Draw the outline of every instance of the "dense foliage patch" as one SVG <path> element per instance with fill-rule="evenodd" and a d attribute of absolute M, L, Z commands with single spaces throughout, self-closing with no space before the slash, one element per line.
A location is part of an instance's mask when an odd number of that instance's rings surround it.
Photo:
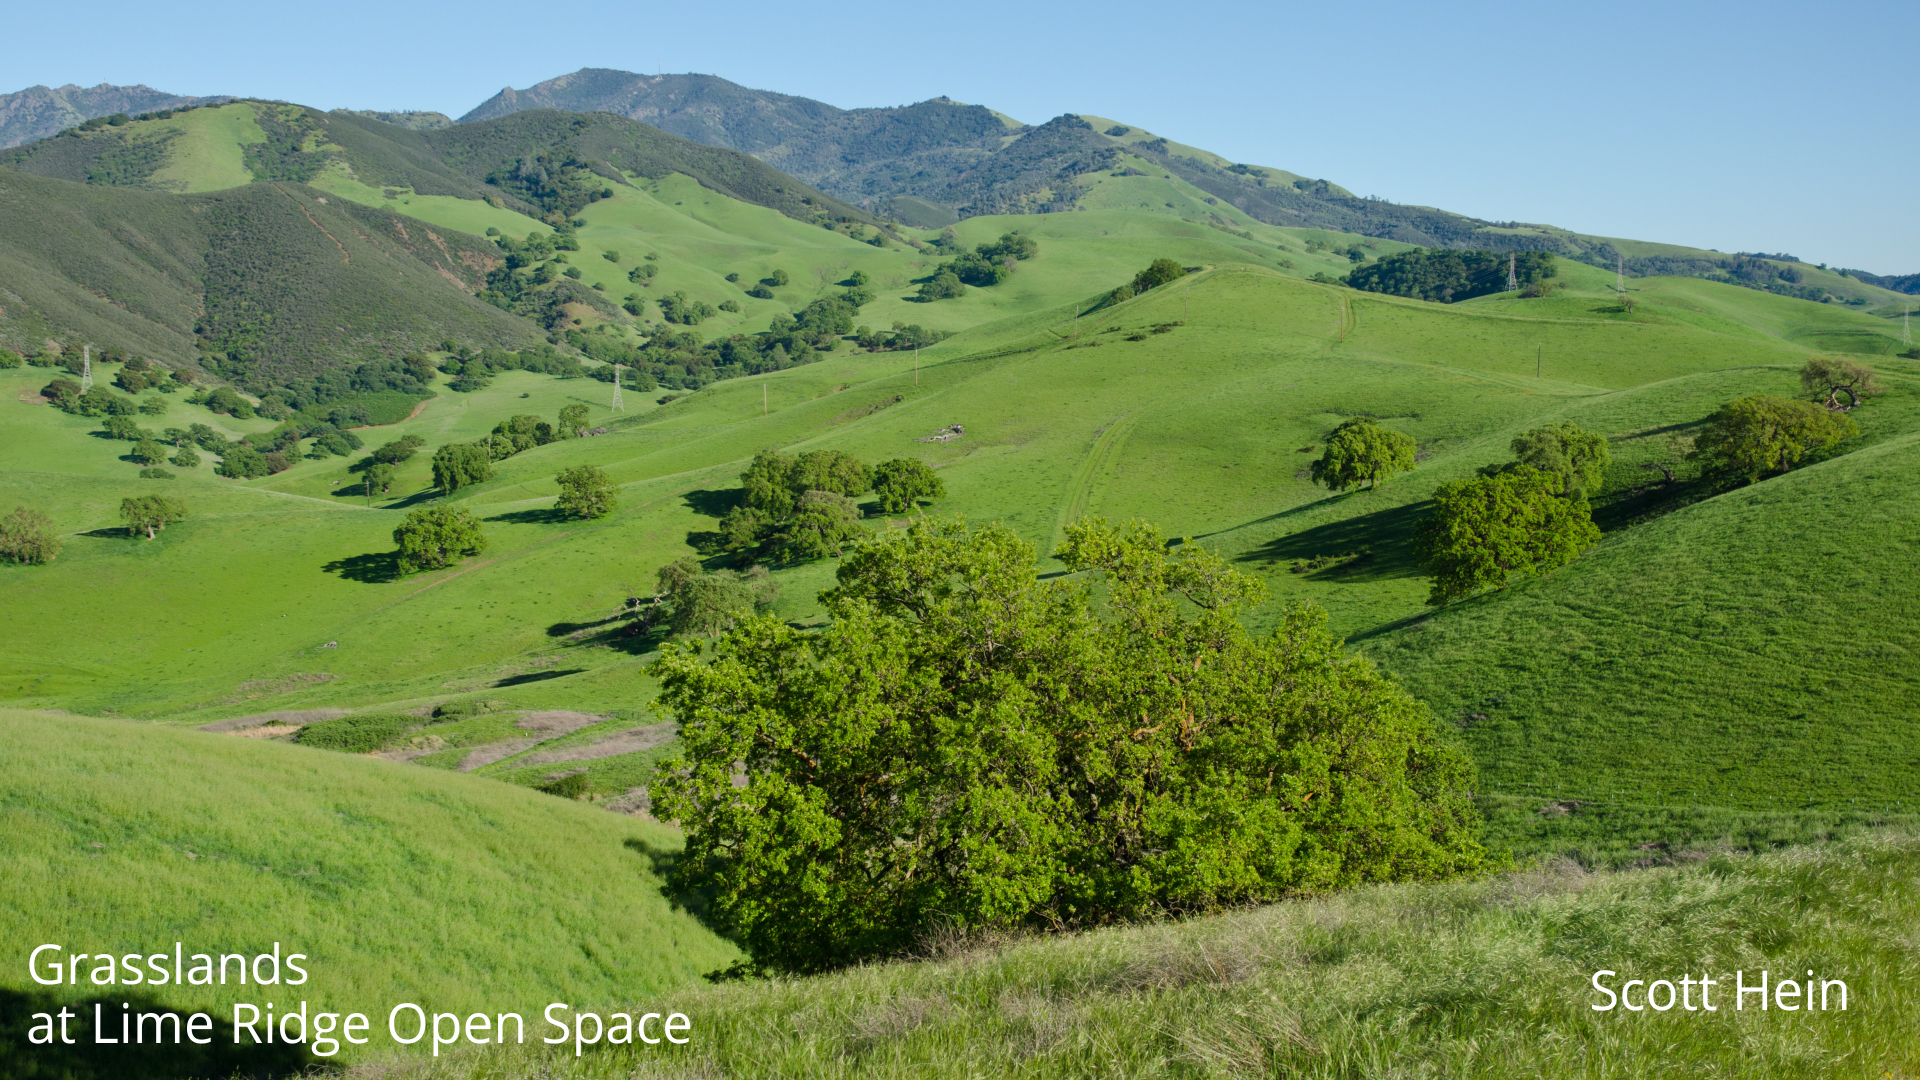
<path fill-rule="evenodd" d="M 825 601 L 833 624 L 809 635 L 768 617 L 743 620 L 708 658 L 672 645 L 658 663 L 664 708 L 683 724 L 686 762 L 655 785 L 655 812 L 681 821 L 689 836 L 676 883 L 712 896 L 711 912 L 769 969 L 808 971 L 906 951 L 935 927 L 1071 927 L 1221 907 L 1373 881 L 1446 877 L 1481 867 L 1470 766 L 1415 701 L 1364 661 L 1343 655 L 1317 608 L 1292 607 L 1272 637 L 1255 639 L 1236 618 L 1263 590 L 1217 557 L 1187 544 L 1172 554 L 1150 527 L 1072 526 L 1062 559 L 1101 578 L 1111 600 L 1095 605 L 1093 581 L 1037 581 L 1035 551 L 1005 527 L 932 520 L 876 538 L 848 557 Z"/>

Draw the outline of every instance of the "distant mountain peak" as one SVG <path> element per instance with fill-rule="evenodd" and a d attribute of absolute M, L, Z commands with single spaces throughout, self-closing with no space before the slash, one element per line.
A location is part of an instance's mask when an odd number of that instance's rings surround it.
<path fill-rule="evenodd" d="M 131 114 L 227 100 L 225 96 L 204 97 L 177 95 L 143 85 L 119 86 L 103 82 L 90 88 L 70 83 L 57 88 L 40 85 L 0 96 L 0 148 L 7 148 L 44 138 L 90 119 L 121 113 Z"/>

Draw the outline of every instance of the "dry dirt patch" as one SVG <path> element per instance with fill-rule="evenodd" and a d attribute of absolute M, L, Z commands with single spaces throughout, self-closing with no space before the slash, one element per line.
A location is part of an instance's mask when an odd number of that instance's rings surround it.
<path fill-rule="evenodd" d="M 530 755 L 518 764 L 531 765 L 592 760 L 651 749 L 669 742 L 676 735 L 676 726 L 670 722 L 629 730 L 587 745 L 539 752 Z"/>

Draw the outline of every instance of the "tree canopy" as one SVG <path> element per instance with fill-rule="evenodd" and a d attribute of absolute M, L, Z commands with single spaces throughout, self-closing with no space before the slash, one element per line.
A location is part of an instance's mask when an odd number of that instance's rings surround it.
<path fill-rule="evenodd" d="M 1434 494 L 1435 512 L 1416 527 L 1415 554 L 1432 578 L 1428 603 L 1439 605 L 1490 588 L 1504 588 L 1515 574 L 1548 572 L 1571 561 L 1601 538 L 1584 496 L 1562 497 L 1563 478 L 1520 463 L 1495 475 L 1441 484 Z"/>
<path fill-rule="evenodd" d="M 1322 455 L 1312 466 L 1311 477 L 1313 482 L 1325 484 L 1330 490 L 1339 491 L 1365 483 L 1371 488 L 1398 472 L 1411 471 L 1416 466 L 1416 443 L 1410 436 L 1379 426 L 1369 417 L 1356 417 L 1341 423 L 1328 437 Z"/>
<path fill-rule="evenodd" d="M 1755 394 L 1726 403 L 1708 419 L 1707 427 L 1696 439 L 1692 457 L 1702 462 L 1705 473 L 1726 484 L 1752 483 L 1768 473 L 1785 472 L 1808 455 L 1830 447 L 1859 432 L 1851 417 L 1808 402 Z"/>
<path fill-rule="evenodd" d="M 555 507 L 572 517 L 587 519 L 605 517 L 617 509 L 618 501 L 615 487 L 610 477 L 603 471 L 595 466 L 584 464 L 563 470 L 555 478 L 561 490 Z"/>
<path fill-rule="evenodd" d="M 148 540 L 154 539 L 158 530 L 162 530 L 169 524 L 184 519 L 188 514 L 186 506 L 179 500 L 159 495 L 124 498 L 120 506 L 120 516 L 126 523 L 131 536 L 145 530 Z"/>
<path fill-rule="evenodd" d="M 0 558 L 21 564 L 34 565 L 54 561 L 63 545 L 54 531 L 51 519 L 42 512 L 21 505 L 0 521 Z"/>
<path fill-rule="evenodd" d="M 1385 256 L 1377 262 L 1356 267 L 1345 278 L 1346 283 L 1356 289 L 1448 303 L 1506 291 L 1510 262 L 1519 285 L 1523 288 L 1556 276 L 1558 270 L 1553 253 L 1537 251 L 1511 253 L 1419 248 Z"/>
<path fill-rule="evenodd" d="M 703 637 L 726 631 L 739 620 L 777 599 L 779 590 L 764 567 L 756 565 L 741 573 L 726 569 L 706 571 L 694 557 L 688 556 L 660 568 L 656 576 L 656 601 L 663 605 L 666 624 L 673 635 Z"/>
<path fill-rule="evenodd" d="M 881 509 L 889 513 L 903 513 L 915 507 L 922 500 L 936 500 L 945 496 L 944 484 L 938 474 L 921 460 L 913 458 L 900 458 L 883 462 L 875 467 L 873 474 L 873 490 L 879 497 Z"/>
<path fill-rule="evenodd" d="M 1591 498 L 1603 489 L 1605 471 L 1611 460 L 1608 442 L 1605 436 L 1582 429 L 1569 421 L 1531 430 L 1513 438 L 1510 447 L 1518 463 L 1560 479 L 1562 496 L 1572 498 Z M 1512 468 L 1513 464 L 1490 467 L 1482 472 L 1490 474 Z"/>
<path fill-rule="evenodd" d="M 908 951 L 933 928 L 1060 928 L 1197 912 L 1373 881 L 1440 878 L 1481 868 L 1471 764 L 1415 701 L 1363 659 L 1345 655 L 1316 607 L 1293 606 L 1270 637 L 1254 638 L 1235 617 L 1262 594 L 1259 584 L 1191 544 L 1171 553 L 1153 529 L 1091 521 L 1070 527 L 1063 560 L 1104 580 L 1038 581 L 1035 551 L 1004 526 L 923 519 L 909 529 L 877 536 L 848 556 L 824 602 L 833 618 L 827 629 L 807 634 L 768 617 L 743 619 L 708 655 L 670 645 L 653 669 L 662 679 L 661 708 L 683 724 L 684 758 L 653 786 L 655 812 L 687 830 L 686 857 L 671 871 L 677 885 L 711 896 L 710 913 L 768 969 L 804 972 Z"/>
<path fill-rule="evenodd" d="M 411 511 L 392 536 L 398 547 L 398 558 L 402 572 L 437 569 L 485 552 L 487 540 L 478 520 L 464 507 L 431 506 Z"/>
<path fill-rule="evenodd" d="M 1861 404 L 1865 396 L 1880 393 L 1874 369 L 1867 365 L 1843 358 L 1815 357 L 1809 359 L 1800 372 L 1802 387 L 1821 401 L 1830 412 L 1850 411 Z M 1844 405 L 1840 401 L 1840 395 L 1847 397 Z"/>
<path fill-rule="evenodd" d="M 443 446 L 433 455 L 432 464 L 434 485 L 445 494 L 451 494 L 464 487 L 491 479 L 493 475 L 493 459 L 485 443 L 456 443 Z"/>

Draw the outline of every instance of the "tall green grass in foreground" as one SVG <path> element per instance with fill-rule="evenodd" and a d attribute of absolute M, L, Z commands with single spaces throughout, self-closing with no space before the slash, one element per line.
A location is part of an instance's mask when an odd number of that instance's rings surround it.
<path fill-rule="evenodd" d="M 678 835 L 668 827 L 480 778 L 287 744 L 93 718 L 0 710 L 0 1001 L 14 991 L 79 998 L 146 991 L 85 985 L 55 991 L 32 983 L 24 967 L 33 947 L 54 942 L 70 953 L 172 953 L 176 940 L 192 953 L 305 953 L 311 979 L 297 994 L 320 1010 L 385 1011 L 403 1000 L 441 1011 L 518 1011 L 532 1017 L 549 1001 L 672 994 L 741 954 L 664 898 L 651 856 L 679 848 Z M 225 1015 L 228 1001 L 276 1000 L 271 989 L 230 985 L 157 989 L 163 1004 Z M 24 1018 L 0 1016 L 0 1034 Z M 19 1049 L 0 1041 L 0 1062 Z"/>
<path fill-rule="evenodd" d="M 1719 855 L 1674 868 L 1593 874 L 1567 862 L 1471 883 L 1381 887 L 1182 924 L 1118 930 L 999 946 L 957 942 L 926 962 L 877 965 L 822 978 L 714 986 L 674 997 L 694 1023 L 692 1044 L 585 1053 L 530 1045 L 430 1059 L 419 1055 L 363 1065 L 351 1073 L 372 1080 L 532 1077 L 1513 1077 L 1572 1076 L 1907 1077 L 1920 1065 L 1920 1016 L 1912 1007 L 1916 942 L 1911 931 L 1920 901 L 1920 834 L 1891 830 L 1829 846 L 1803 847 L 1763 856 Z M 1735 1012 L 1731 987 L 1714 987 L 1716 1011 L 1596 1012 L 1589 978 L 1600 968 L 1622 973 L 1611 983 L 1702 975 L 1805 979 L 1806 969 L 1849 985 L 1847 1011 L 1760 1011 L 1753 995 Z"/>

